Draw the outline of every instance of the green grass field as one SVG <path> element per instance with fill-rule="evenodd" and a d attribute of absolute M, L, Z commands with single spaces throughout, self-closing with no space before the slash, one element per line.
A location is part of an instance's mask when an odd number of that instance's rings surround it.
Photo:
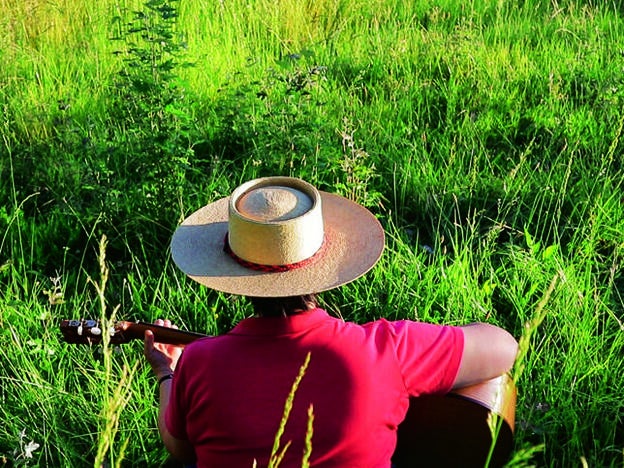
<path fill-rule="evenodd" d="M 387 230 L 387 248 L 378 266 L 364 278 L 321 297 L 327 309 L 355 321 L 405 318 L 455 324 L 484 320 L 504 327 L 522 341 L 522 351 L 515 373 L 519 390 L 515 450 L 509 466 L 624 467 L 624 168 L 624 10 L 619 1 L 545 0 L 316 0 L 82 1 L 0 0 L 0 197 L 0 466 L 160 466 L 167 458 L 156 429 L 155 383 L 142 359 L 142 345 L 79 347 L 62 343 L 58 330 L 60 319 L 90 318 L 144 320 L 167 317 L 187 329 L 213 334 L 223 333 L 250 311 L 244 300 L 200 288 L 180 274 L 169 259 L 168 242 L 178 222 L 200 206 L 230 193 L 238 183 L 257 176 L 288 175 L 304 178 L 322 189 L 347 195 L 372 209 Z"/>

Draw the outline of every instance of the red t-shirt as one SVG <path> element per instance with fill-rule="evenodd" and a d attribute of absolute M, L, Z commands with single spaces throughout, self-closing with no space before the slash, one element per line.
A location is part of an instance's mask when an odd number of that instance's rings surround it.
<path fill-rule="evenodd" d="M 463 333 L 460 328 L 407 321 L 390 322 L 382 319 L 362 326 L 331 317 L 321 308 L 304 313 L 284 318 L 252 318 L 243 320 L 228 334 L 199 340 L 186 347 L 176 369 L 166 420 L 167 429 L 176 438 L 189 440 L 195 448 L 198 467 L 252 467 L 255 460 L 258 467 L 266 466 L 284 410 L 285 402 L 307 353 L 311 353 L 310 362 L 297 390 L 280 446 L 291 442 L 280 468 L 300 467 L 304 451 L 309 405 L 313 405 L 312 467 L 388 467 L 395 447 L 397 426 L 405 417 L 411 395 L 449 392 L 455 380 L 463 352 Z"/>

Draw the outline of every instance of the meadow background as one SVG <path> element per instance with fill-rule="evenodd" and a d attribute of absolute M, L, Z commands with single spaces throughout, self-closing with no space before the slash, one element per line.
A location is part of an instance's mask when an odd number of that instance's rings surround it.
<path fill-rule="evenodd" d="M 515 450 L 509 466 L 624 466 L 624 273 L 623 129 L 624 125 L 624 8 L 620 1 L 540 0 L 178 0 L 54 0 L 0 0 L 0 466 L 158 466 L 168 460 L 157 435 L 155 381 L 142 361 L 142 345 L 78 347 L 62 343 L 57 325 L 62 318 L 150 320 L 166 316 L 188 330 L 222 334 L 250 311 L 241 299 L 200 288 L 177 271 L 169 259 L 168 242 L 176 225 L 196 208 L 230 193 L 243 180 L 266 175 L 293 175 L 366 204 L 379 218 L 387 231 L 387 249 L 379 265 L 363 279 L 320 296 L 328 310 L 354 321 L 406 318 L 458 324 L 482 320 L 505 327 L 521 340 L 522 352 L 515 373 L 519 390 Z"/>

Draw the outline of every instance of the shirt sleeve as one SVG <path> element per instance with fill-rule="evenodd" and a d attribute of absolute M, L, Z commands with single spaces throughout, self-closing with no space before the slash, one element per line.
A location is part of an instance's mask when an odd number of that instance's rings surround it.
<path fill-rule="evenodd" d="M 165 411 L 165 425 L 170 434 L 177 439 L 184 440 L 188 440 L 188 436 L 186 428 L 186 410 L 184 394 L 185 382 L 185 359 L 186 350 L 182 354 L 176 366 L 176 370 L 173 377 L 170 397 L 168 405 Z"/>
<path fill-rule="evenodd" d="M 444 394 L 451 390 L 458 373 L 463 353 L 464 343 L 463 331 L 458 327 L 417 322 L 404 320 L 405 321 L 387 322 L 394 337 L 395 351 L 398 362 L 408 393 L 413 396 L 418 396 L 424 394 Z"/>

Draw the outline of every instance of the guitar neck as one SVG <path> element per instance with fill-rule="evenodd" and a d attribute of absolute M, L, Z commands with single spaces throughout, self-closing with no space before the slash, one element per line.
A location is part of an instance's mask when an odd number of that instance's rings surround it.
<path fill-rule="evenodd" d="M 155 342 L 166 344 L 179 345 L 186 345 L 198 339 L 206 337 L 207 335 L 194 332 L 180 330 L 178 329 L 151 324 L 144 322 L 138 322 L 122 321 L 116 323 L 116 332 L 120 333 L 129 340 L 132 339 L 144 340 L 145 331 L 151 330 L 154 335 Z"/>
<path fill-rule="evenodd" d="M 71 344 L 97 344 L 101 342 L 104 333 L 108 333 L 111 344 L 122 344 L 134 340 L 143 340 L 146 331 L 151 330 L 154 335 L 155 342 L 183 346 L 188 344 L 198 339 L 206 337 L 207 335 L 141 322 L 121 321 L 116 323 L 107 330 L 103 330 L 99 322 L 95 320 L 63 320 L 60 325 L 60 329 L 63 336 L 64 341 Z"/>

